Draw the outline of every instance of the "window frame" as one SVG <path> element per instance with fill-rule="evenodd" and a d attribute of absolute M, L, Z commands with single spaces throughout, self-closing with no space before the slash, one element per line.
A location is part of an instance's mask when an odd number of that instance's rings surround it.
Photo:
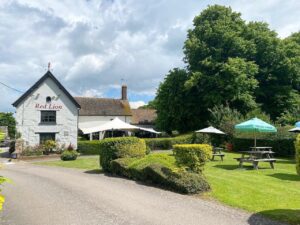
<path fill-rule="evenodd" d="M 40 120 L 40 124 L 56 124 L 57 118 L 57 111 L 53 110 L 42 110 L 41 113 Z M 48 115 L 45 115 L 43 114 L 47 114 L 48 112 Z"/>

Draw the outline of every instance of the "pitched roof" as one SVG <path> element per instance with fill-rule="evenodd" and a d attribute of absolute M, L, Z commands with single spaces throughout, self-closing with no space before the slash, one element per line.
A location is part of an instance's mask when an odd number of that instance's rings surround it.
<path fill-rule="evenodd" d="M 115 99 L 104 98 L 86 97 L 75 97 L 76 100 L 81 106 L 79 113 L 80 116 L 132 116 L 132 114 L 130 106 L 128 101 L 127 100 Z"/>
<path fill-rule="evenodd" d="M 52 79 L 55 83 L 68 97 L 74 104 L 77 108 L 80 108 L 80 106 L 77 102 L 72 96 L 64 87 L 55 77 L 50 71 L 48 71 L 29 89 L 18 99 L 12 104 L 15 108 L 16 107 L 25 99 L 35 90 L 48 78 Z"/>
<path fill-rule="evenodd" d="M 132 109 L 132 115 L 133 115 L 131 124 L 154 124 L 154 122 L 157 116 L 156 111 L 157 110 L 151 109 Z"/>

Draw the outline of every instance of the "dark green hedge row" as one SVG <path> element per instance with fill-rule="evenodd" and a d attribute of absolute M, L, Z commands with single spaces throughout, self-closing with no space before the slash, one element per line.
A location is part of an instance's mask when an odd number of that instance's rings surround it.
<path fill-rule="evenodd" d="M 125 158 L 142 157 L 146 155 L 146 146 L 145 141 L 136 137 L 122 137 L 118 138 L 107 138 L 101 141 L 100 144 L 100 163 L 103 170 L 107 172 L 110 172 L 111 168 L 111 161 L 115 159 L 121 158 Z"/>
<path fill-rule="evenodd" d="M 116 159 L 111 162 L 111 169 L 112 173 L 118 175 L 127 177 L 132 179 L 141 181 L 166 188 L 167 189 L 181 193 L 189 194 L 193 194 L 210 190 L 210 186 L 202 175 L 198 173 L 188 172 L 184 170 L 180 170 L 175 172 L 171 169 L 158 163 L 153 163 L 146 165 L 140 169 L 129 167 L 129 164 L 133 162 L 134 158 L 128 159 L 125 158 L 121 159 Z"/>
<path fill-rule="evenodd" d="M 102 141 L 96 140 L 92 141 L 78 141 L 78 147 L 77 151 L 82 154 L 87 155 L 99 155 L 100 151 L 100 142 Z"/>
<path fill-rule="evenodd" d="M 294 139 L 257 139 L 257 146 L 267 146 L 272 147 L 272 151 L 273 151 L 277 154 L 274 156 L 285 156 L 289 157 L 295 155 Z M 249 139 L 235 138 L 233 141 L 233 150 L 236 151 L 247 151 L 252 147 L 254 146 L 254 141 L 253 139 Z"/>
<path fill-rule="evenodd" d="M 172 146 L 176 144 L 190 144 L 194 142 L 194 136 L 192 135 L 185 135 L 181 136 L 172 138 L 154 138 L 144 139 L 146 143 L 147 146 L 152 150 L 167 150 L 172 149 Z"/>

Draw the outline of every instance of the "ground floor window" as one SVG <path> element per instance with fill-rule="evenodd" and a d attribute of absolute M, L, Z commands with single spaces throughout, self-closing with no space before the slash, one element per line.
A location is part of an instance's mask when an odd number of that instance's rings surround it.
<path fill-rule="evenodd" d="M 55 142 L 55 133 L 40 133 L 40 144 L 43 144 L 45 141 L 50 140 L 54 140 Z"/>

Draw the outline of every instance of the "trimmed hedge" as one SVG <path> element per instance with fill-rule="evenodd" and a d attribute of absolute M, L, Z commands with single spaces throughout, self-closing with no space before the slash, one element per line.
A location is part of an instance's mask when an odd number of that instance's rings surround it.
<path fill-rule="evenodd" d="M 212 146 L 211 146 L 207 144 L 179 144 L 173 146 L 173 153 L 178 164 L 181 165 L 188 167 L 188 168 L 197 173 L 202 171 L 204 166 L 205 162 L 211 159 L 212 155 Z"/>
<path fill-rule="evenodd" d="M 297 137 L 295 143 L 295 147 L 296 155 L 295 153 L 296 165 L 296 170 L 298 175 L 300 175 L 300 135 L 297 135 Z"/>
<path fill-rule="evenodd" d="M 288 138 L 290 139 L 257 139 L 257 146 L 268 146 L 272 147 L 272 151 L 276 152 L 276 156 L 285 156 L 289 157 L 295 155 L 295 152 L 294 139 Z M 254 141 L 253 139 L 235 138 L 233 141 L 233 150 L 238 152 L 241 151 L 247 151 L 252 147 L 254 146 Z"/>
<path fill-rule="evenodd" d="M 173 145 L 178 144 L 189 144 L 193 143 L 194 139 L 194 136 L 192 135 L 183 135 L 181 136 L 180 136 L 172 138 L 148 138 L 144 139 L 146 143 L 147 146 L 152 150 L 167 150 L 172 149 Z"/>
<path fill-rule="evenodd" d="M 177 168 L 176 169 L 163 165 L 160 163 L 152 163 L 146 164 L 141 167 L 134 166 L 139 159 L 129 158 L 123 158 L 111 161 L 111 169 L 113 174 L 124 176 L 132 179 L 141 181 L 166 188 L 167 189 L 181 193 L 189 194 L 193 194 L 210 190 L 210 186 L 202 175 L 196 173 L 190 172 Z"/>
<path fill-rule="evenodd" d="M 78 155 L 77 151 L 73 150 L 66 150 L 62 152 L 61 156 L 61 160 L 66 161 L 76 160 Z"/>
<path fill-rule="evenodd" d="M 81 153 L 81 154 L 88 155 L 99 155 L 100 151 L 100 142 L 102 141 L 96 140 L 92 141 L 78 141 L 78 147 L 77 151 Z"/>
<path fill-rule="evenodd" d="M 110 171 L 111 163 L 112 160 L 120 158 L 142 157 L 146 155 L 146 145 L 144 140 L 134 137 L 123 137 L 119 138 L 107 138 L 100 142 L 100 164 L 104 171 Z"/>

